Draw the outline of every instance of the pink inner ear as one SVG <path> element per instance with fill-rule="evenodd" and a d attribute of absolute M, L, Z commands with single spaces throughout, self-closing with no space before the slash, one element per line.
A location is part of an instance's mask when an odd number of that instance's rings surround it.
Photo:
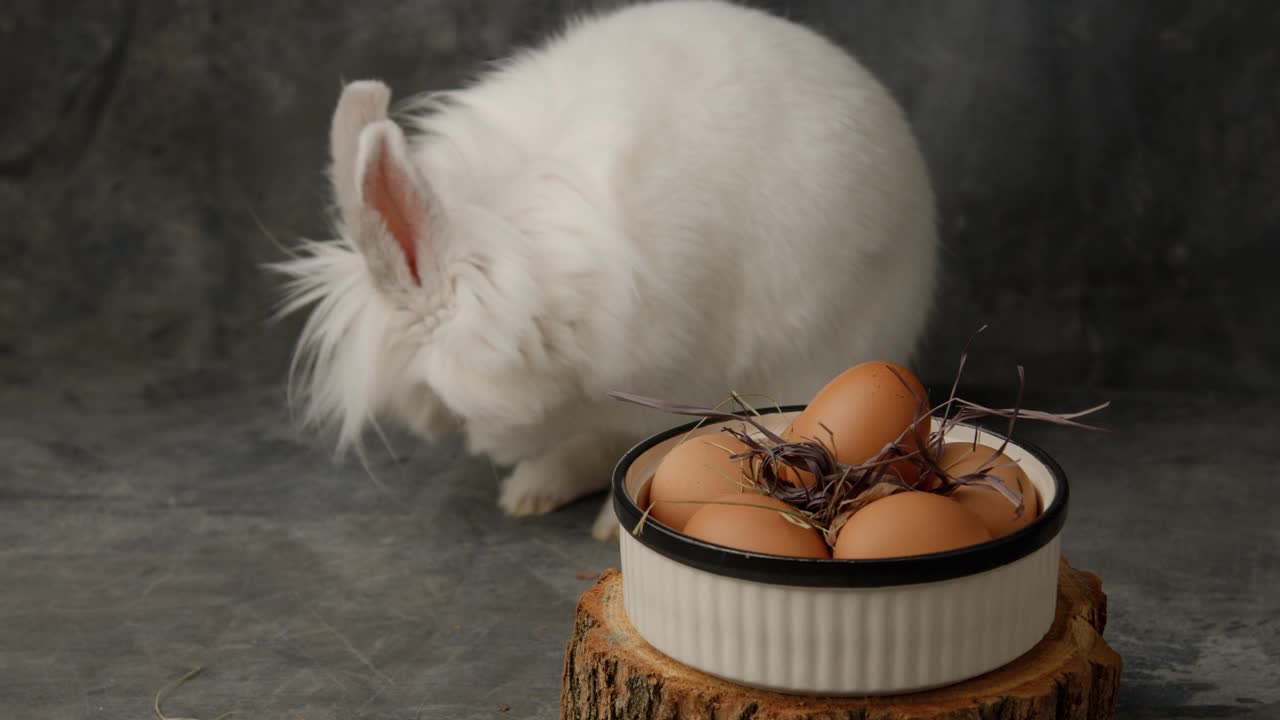
<path fill-rule="evenodd" d="M 366 203 L 382 218 L 388 231 L 400 247 L 415 283 L 421 284 L 417 264 L 417 237 L 426 230 L 426 213 L 409 177 L 396 165 L 385 142 L 379 142 L 374 161 L 365 176 L 364 194 Z"/>

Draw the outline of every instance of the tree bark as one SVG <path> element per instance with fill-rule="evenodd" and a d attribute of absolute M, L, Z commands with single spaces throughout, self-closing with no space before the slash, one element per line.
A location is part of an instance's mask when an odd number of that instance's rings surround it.
<path fill-rule="evenodd" d="M 1106 623 L 1106 598 L 1096 575 L 1072 569 L 1064 559 L 1060 566 L 1057 614 L 1051 630 L 1037 646 L 1009 665 L 973 679 L 941 689 L 900 696 L 856 698 L 828 698 L 782 694 L 740 686 L 697 671 L 668 658 L 649 646 L 630 625 L 623 607 L 621 573 L 610 569 L 581 597 L 564 665 L 561 706 L 561 720 L 809 720 L 1019 720 L 1044 719 L 1097 720 L 1113 717 L 1122 661 L 1101 637 Z"/>

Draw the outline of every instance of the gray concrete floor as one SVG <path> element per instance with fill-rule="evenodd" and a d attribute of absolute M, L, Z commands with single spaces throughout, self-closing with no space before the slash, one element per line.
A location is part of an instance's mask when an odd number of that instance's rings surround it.
<path fill-rule="evenodd" d="M 532 521 L 506 519 L 495 510 L 495 471 L 450 445 L 428 450 L 396 437 L 397 459 L 376 446 L 369 449 L 371 476 L 356 463 L 332 464 L 327 450 L 296 438 L 276 389 L 212 373 L 163 377 L 13 371 L 0 379 L 0 718 L 136 720 L 149 717 L 155 692 L 196 665 L 207 669 L 175 692 L 165 706 L 168 715 L 210 719 L 232 709 L 242 718 L 326 720 L 332 718 L 557 718 L 561 664 L 577 597 L 591 582 L 578 576 L 616 564 L 617 549 L 588 538 L 598 498 Z M 1124 657 L 1121 718 L 1280 718 L 1280 427 L 1270 414 L 1276 396 L 1120 394 L 1104 420 L 1118 431 L 1107 436 L 1040 428 L 1026 432 L 1058 457 L 1073 480 L 1073 505 L 1065 534 L 1065 551 L 1074 565 L 1100 573 L 1111 602 L 1107 639 Z M 1041 395 L 1034 404 L 1071 407 L 1087 399 Z"/>

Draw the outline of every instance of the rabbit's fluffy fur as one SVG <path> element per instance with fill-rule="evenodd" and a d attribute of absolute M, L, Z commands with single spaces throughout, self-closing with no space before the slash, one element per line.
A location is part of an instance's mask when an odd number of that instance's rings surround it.
<path fill-rule="evenodd" d="M 616 389 L 690 403 L 717 404 L 732 391 L 767 393 L 781 403 L 805 403 L 831 376 L 864 359 L 910 361 L 932 305 L 937 250 L 934 203 L 925 164 L 901 110 L 879 83 L 842 50 L 811 30 L 756 10 L 713 0 L 663 0 L 576 20 L 544 45 L 515 55 L 464 90 L 420 96 L 403 106 L 399 124 L 386 117 L 390 91 L 376 80 L 347 85 L 333 117 L 331 145 L 337 240 L 302 243 L 296 254 L 275 267 L 287 276 L 284 314 L 313 306 L 298 343 L 293 381 L 310 423 L 335 429 L 341 449 L 358 442 L 373 421 L 390 420 L 430 440 L 445 432 L 461 431 L 470 450 L 512 467 L 498 501 L 512 515 L 542 513 L 605 487 L 613 464 L 629 444 L 683 420 L 607 398 Z M 593 532 L 604 538 L 617 529 L 607 504 Z"/>

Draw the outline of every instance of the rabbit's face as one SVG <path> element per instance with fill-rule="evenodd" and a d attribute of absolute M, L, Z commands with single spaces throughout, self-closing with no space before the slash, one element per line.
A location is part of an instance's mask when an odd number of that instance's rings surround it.
<path fill-rule="evenodd" d="M 533 452 L 541 443 L 548 415 L 594 390 L 583 385 L 582 371 L 600 360 L 590 349 L 600 344 L 622 346 L 622 333 L 609 312 L 597 312 L 582 298 L 603 296 L 602 287 L 625 288 L 625 279 L 601 276 L 598 258 L 574 250 L 558 234 L 580 220 L 580 194 L 571 188 L 546 197 L 533 192 L 489 193 L 482 204 L 456 188 L 456 177 L 433 168 L 433 177 L 448 193 L 437 193 L 410 154 L 402 130 L 385 116 L 390 93 L 382 83 L 358 82 L 345 87 L 333 120 L 331 176 L 341 232 L 338 242 L 305 242 L 296 257 L 277 266 L 289 279 L 285 313 L 315 304 L 298 343 L 293 384 L 304 394 L 305 418 L 313 425 L 339 428 L 339 448 L 356 443 L 367 426 L 389 418 L 428 438 L 450 430 L 463 430 L 469 449 L 504 463 Z M 583 343 L 599 326 L 613 342 Z"/>
<path fill-rule="evenodd" d="M 411 306 L 392 301 L 377 287 L 369 266 L 353 240 L 346 236 L 332 242 L 304 242 L 295 256 L 275 267 L 288 277 L 283 315 L 313 306 L 300 335 L 289 382 L 308 426 L 336 430 L 340 450 L 357 443 L 368 425 L 383 419 L 395 419 L 412 431 L 429 439 L 458 428 L 458 423 L 428 384 L 426 357 L 431 333 L 427 320 Z"/>
<path fill-rule="evenodd" d="M 404 136 L 386 116 L 389 91 L 379 82 L 358 82 L 347 85 L 334 115 L 331 140 L 333 160 L 331 174 L 342 236 L 335 242 L 305 242 L 294 257 L 275 266 L 288 278 L 284 315 L 314 304 L 298 342 L 290 385 L 299 391 L 308 424 L 337 429 L 340 449 L 357 443 L 366 426 L 386 417 L 397 420 L 412 431 L 429 438 L 460 426 L 429 385 L 429 349 L 433 332 L 444 313 L 438 274 L 424 284 L 423 277 L 435 271 L 430 262 L 421 267 L 417 259 L 433 257 L 428 246 L 432 221 L 428 189 L 409 161 Z"/>

